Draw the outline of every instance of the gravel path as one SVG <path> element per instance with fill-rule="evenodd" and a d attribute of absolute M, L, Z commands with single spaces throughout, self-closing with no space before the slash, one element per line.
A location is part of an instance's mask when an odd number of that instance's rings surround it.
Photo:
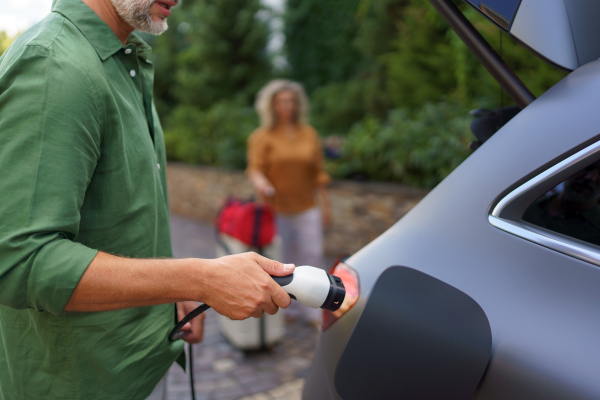
<path fill-rule="evenodd" d="M 197 400 L 300 400 L 305 376 L 313 358 L 317 335 L 316 329 L 301 320 L 287 321 L 285 338 L 270 351 L 244 352 L 236 349 L 220 334 L 216 312 L 209 310 L 205 321 L 205 334 L 203 342 L 193 347 L 194 357 L 194 381 Z M 193 257 L 210 258 L 215 257 L 215 244 L 213 227 L 197 223 L 176 215 L 171 214 L 171 224 L 174 255 L 179 258 Z M 191 400 L 189 376 L 179 366 L 174 365 L 169 372 L 167 386 L 169 400 Z"/>

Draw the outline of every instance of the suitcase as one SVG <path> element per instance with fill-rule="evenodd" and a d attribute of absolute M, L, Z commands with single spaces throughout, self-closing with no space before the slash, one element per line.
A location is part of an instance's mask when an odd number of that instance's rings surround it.
<path fill-rule="evenodd" d="M 221 333 L 225 336 L 234 347 L 241 350 L 257 350 L 271 347 L 284 337 L 285 331 L 285 317 L 282 309 L 277 314 L 273 315 L 266 314 L 259 319 L 251 318 L 241 321 L 235 321 L 221 315 L 218 316 Z M 218 257 L 252 251 L 252 248 L 238 239 L 222 233 L 218 233 L 218 237 L 216 253 Z M 270 244 L 262 248 L 262 255 L 268 258 L 278 260 L 282 260 L 282 239 L 276 235 Z"/>

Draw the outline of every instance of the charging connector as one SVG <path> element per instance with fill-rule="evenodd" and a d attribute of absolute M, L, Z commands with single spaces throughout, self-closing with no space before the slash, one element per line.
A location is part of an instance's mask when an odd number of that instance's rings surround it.
<path fill-rule="evenodd" d="M 341 279 L 328 273 L 321 269 L 310 266 L 301 266 L 296 268 L 292 274 L 281 277 L 271 277 L 289 294 L 291 298 L 309 307 L 317 309 L 321 308 L 330 311 L 335 311 L 339 309 L 343 302 L 346 294 L 344 285 Z M 169 340 L 174 341 L 183 338 L 185 333 L 181 332 L 181 328 L 188 322 L 210 308 L 210 305 L 202 304 L 197 308 L 183 318 L 172 330 L 169 335 Z"/>
<path fill-rule="evenodd" d="M 345 297 L 345 289 L 341 279 L 329 274 L 321 269 L 309 266 L 300 266 L 295 269 L 293 273 L 287 276 L 273 278 L 292 298 L 305 305 L 312 308 L 319 309 L 319 308 L 331 311 L 336 311 L 341 305 Z"/>

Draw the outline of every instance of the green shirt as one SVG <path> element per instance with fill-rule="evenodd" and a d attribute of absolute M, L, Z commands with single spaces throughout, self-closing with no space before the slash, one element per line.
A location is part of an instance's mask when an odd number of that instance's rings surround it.
<path fill-rule="evenodd" d="M 51 14 L 18 37 L 0 61 L 0 400 L 40 399 L 144 399 L 172 364 L 182 353 L 183 343 L 168 343 L 167 336 L 175 321 L 174 304 L 92 313 L 64 313 L 64 308 L 83 273 L 99 250 L 128 257 L 172 257 L 170 238 L 163 133 L 152 101 L 153 65 L 146 59 L 151 49 L 133 33 L 125 47 L 110 28 L 81 0 L 55 0 Z"/>

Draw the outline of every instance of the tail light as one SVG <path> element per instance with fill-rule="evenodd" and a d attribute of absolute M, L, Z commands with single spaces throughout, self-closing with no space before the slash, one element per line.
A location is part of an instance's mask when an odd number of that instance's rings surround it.
<path fill-rule="evenodd" d="M 357 273 L 344 262 L 347 257 L 342 259 L 338 259 L 331 269 L 330 273 L 335 276 L 339 277 L 343 282 L 346 292 L 345 298 L 341 306 L 337 311 L 333 312 L 325 310 L 322 311 L 322 322 L 321 327 L 322 331 L 326 331 L 330 326 L 353 307 L 357 301 L 359 296 L 359 282 Z"/>

